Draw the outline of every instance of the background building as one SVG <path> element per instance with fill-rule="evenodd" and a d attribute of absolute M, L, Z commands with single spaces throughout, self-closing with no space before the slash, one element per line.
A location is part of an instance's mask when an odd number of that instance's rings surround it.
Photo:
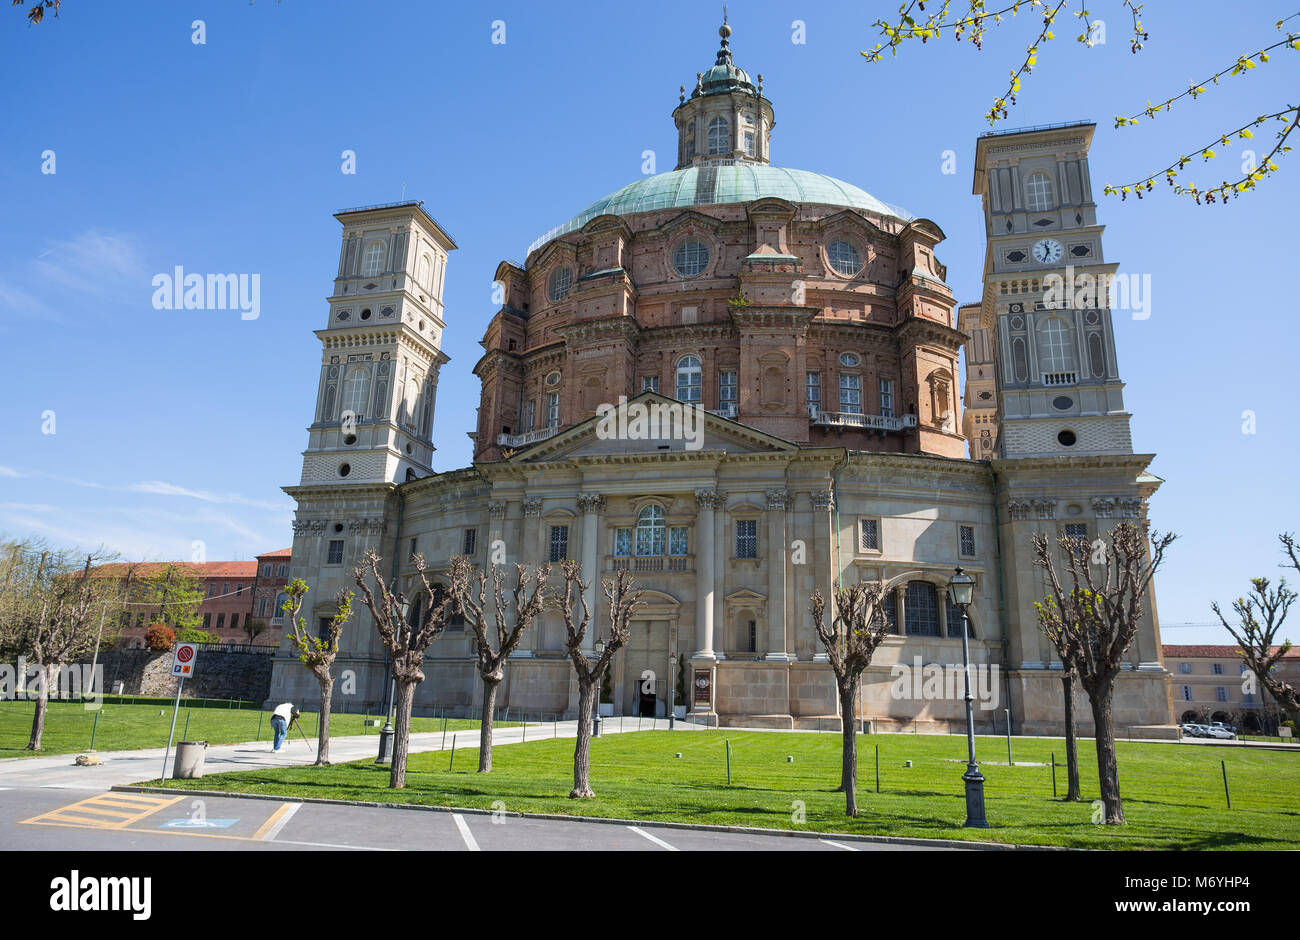
<path fill-rule="evenodd" d="M 1164 645 L 1163 652 L 1171 683 L 1172 719 L 1175 723 L 1220 721 L 1235 725 L 1244 731 L 1272 730 L 1279 717 L 1276 704 L 1265 690 L 1259 688 L 1243 662 L 1240 650 L 1236 645 Z M 1275 668 L 1280 678 L 1294 685 L 1300 684 L 1300 649 L 1293 649 L 1284 656 Z"/>

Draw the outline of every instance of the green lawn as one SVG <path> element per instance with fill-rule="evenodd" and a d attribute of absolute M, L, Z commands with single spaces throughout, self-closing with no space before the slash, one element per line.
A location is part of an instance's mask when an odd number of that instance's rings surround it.
<path fill-rule="evenodd" d="M 859 818 L 845 818 L 843 795 L 832 791 L 839 777 L 840 741 L 838 734 L 719 731 L 623 733 L 593 740 L 591 782 L 597 797 L 588 801 L 570 801 L 573 740 L 546 740 L 496 747 L 492 775 L 477 775 L 477 748 L 459 749 L 451 771 L 447 752 L 421 753 L 409 759 L 406 791 L 387 791 L 388 770 L 369 761 L 340 765 L 226 773 L 192 781 L 170 781 L 169 786 L 290 796 L 388 801 L 491 809 L 494 801 L 503 800 L 507 810 L 897 836 L 985 840 L 1106 849 L 1295 849 L 1300 837 L 1300 754 L 1155 743 L 1119 743 L 1118 753 L 1127 827 L 1093 825 L 1091 802 L 1099 796 L 1092 741 L 1081 742 L 1080 757 L 1084 802 L 1071 805 L 1052 798 L 1051 751 L 1063 763 L 1063 741 L 1048 739 L 1012 739 L 1016 766 L 1007 766 L 1004 738 L 980 738 L 976 744 L 982 757 L 1003 764 L 984 763 L 989 830 L 963 830 L 963 736 L 879 735 L 860 737 Z M 1233 809 L 1226 809 L 1220 760 L 1226 764 Z M 796 800 L 807 807 L 804 823 L 791 820 Z M 880 750 L 880 794 L 875 793 L 875 746 Z M 731 742 L 732 784 L 727 783 L 726 740 Z M 1058 786 L 1064 793 L 1065 769 L 1057 767 Z"/>
<path fill-rule="evenodd" d="M 97 711 L 86 709 L 79 703 L 50 701 L 40 755 L 83 752 L 89 749 L 93 732 L 96 751 L 123 750 L 162 747 L 167 743 L 173 708 L 171 704 L 136 705 L 106 704 Z M 176 739 L 207 740 L 214 745 L 271 739 L 270 714 L 259 709 L 187 708 L 183 699 L 176 725 Z M 35 702 L 27 701 L 0 701 L 0 758 L 35 756 L 26 749 Z M 334 712 L 331 719 L 331 736 L 375 734 L 379 729 L 363 727 L 364 714 Z M 442 719 L 417 717 L 412 719 L 412 731 L 434 731 L 442 729 Z M 318 713 L 305 712 L 300 720 L 307 737 L 316 739 Z M 478 729 L 478 720 L 450 719 L 447 724 L 448 730 Z"/>

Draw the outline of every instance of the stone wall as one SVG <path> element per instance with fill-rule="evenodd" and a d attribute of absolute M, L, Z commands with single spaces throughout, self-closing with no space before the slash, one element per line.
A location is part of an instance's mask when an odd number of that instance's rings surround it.
<path fill-rule="evenodd" d="M 184 698 L 228 698 L 260 702 L 268 697 L 274 656 L 267 654 L 213 650 L 199 650 L 196 675 L 187 681 L 183 693 Z M 171 676 L 172 656 L 170 651 L 158 652 L 147 650 L 125 649 L 101 653 L 104 691 L 111 693 L 117 681 L 124 682 L 124 694 L 148 696 L 175 696 L 177 680 Z"/>

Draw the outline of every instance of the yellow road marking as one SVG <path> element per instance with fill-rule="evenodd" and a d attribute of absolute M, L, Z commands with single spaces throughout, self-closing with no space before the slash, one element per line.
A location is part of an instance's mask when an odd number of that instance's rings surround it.
<path fill-rule="evenodd" d="M 273 813 L 251 837 L 254 840 L 262 840 L 267 833 L 286 815 L 295 804 L 291 803 L 284 803 Z"/>
<path fill-rule="evenodd" d="M 139 805 L 129 811 L 111 804 L 116 795 L 101 794 L 20 822 L 23 824 L 40 824 L 48 822 L 55 824 L 87 826 L 93 828 L 119 829 L 142 820 L 166 807 L 182 800 L 183 796 L 168 798 L 156 797 L 138 800 Z M 117 816 L 121 819 L 93 818 L 97 815 L 102 817 Z"/>

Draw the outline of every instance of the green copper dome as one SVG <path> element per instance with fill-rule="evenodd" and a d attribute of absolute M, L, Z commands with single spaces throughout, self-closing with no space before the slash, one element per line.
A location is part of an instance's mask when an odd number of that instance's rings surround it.
<path fill-rule="evenodd" d="M 606 214 L 625 216 L 657 210 L 749 202 L 773 196 L 798 204 L 813 204 L 848 207 L 909 221 L 915 217 L 901 208 L 884 203 L 857 186 L 819 173 L 760 164 L 739 163 L 734 165 L 691 167 L 643 178 L 593 203 L 571 220 L 547 233 L 529 247 L 528 254 L 553 239 L 581 228 L 593 218 Z"/>

